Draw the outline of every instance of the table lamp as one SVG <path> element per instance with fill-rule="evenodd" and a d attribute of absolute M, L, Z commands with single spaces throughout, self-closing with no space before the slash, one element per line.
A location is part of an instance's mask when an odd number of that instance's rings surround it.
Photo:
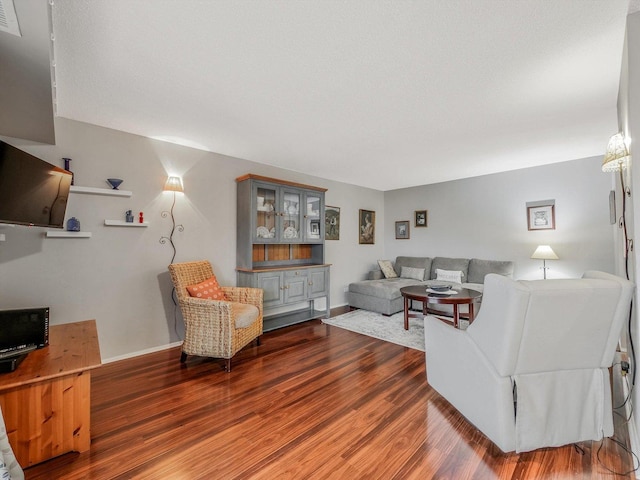
<path fill-rule="evenodd" d="M 533 259 L 543 259 L 543 274 L 545 280 L 546 278 L 546 270 L 550 267 L 546 267 L 546 259 L 554 260 L 558 259 L 558 257 L 549 245 L 539 245 L 536 249 L 531 257 Z"/>

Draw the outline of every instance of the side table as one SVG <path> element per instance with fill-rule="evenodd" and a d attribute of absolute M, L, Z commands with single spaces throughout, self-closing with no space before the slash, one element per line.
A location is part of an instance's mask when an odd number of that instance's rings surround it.
<path fill-rule="evenodd" d="M 101 366 L 101 360 L 95 319 L 79 322 L 51 326 L 49 332 L 49 346 L 29 353 L 14 372 L 0 374 L 0 406 L 2 410 L 10 443 L 20 465 L 24 468 L 71 451 L 83 452 L 90 448 L 90 399 L 91 369 Z"/>

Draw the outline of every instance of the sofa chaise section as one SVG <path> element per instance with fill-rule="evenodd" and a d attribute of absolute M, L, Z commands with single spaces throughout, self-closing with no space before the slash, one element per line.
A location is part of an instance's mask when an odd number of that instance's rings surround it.
<path fill-rule="evenodd" d="M 485 275 L 492 273 L 513 277 L 514 263 L 510 261 L 505 261 L 441 257 L 417 257 L 399 256 L 393 265 L 397 278 L 385 278 L 381 269 L 369 272 L 367 280 L 350 283 L 347 295 L 348 303 L 351 308 L 363 309 L 389 315 L 402 311 L 404 307 L 404 300 L 400 292 L 401 287 L 424 284 L 426 286 L 436 283 L 446 283 L 476 290 L 482 292 Z M 462 283 L 458 283 L 438 280 L 437 270 L 461 272 Z M 419 275 L 422 269 L 424 274 Z"/>

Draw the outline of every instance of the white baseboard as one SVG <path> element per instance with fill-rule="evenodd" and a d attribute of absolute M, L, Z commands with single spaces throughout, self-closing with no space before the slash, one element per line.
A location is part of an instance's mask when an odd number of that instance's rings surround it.
<path fill-rule="evenodd" d="M 165 345 L 151 348 L 139 351 L 134 352 L 119 356 L 106 359 L 103 359 L 102 363 L 105 364 L 114 362 L 139 356 L 164 350 L 180 346 L 184 342 L 180 341 Z"/>
<path fill-rule="evenodd" d="M 632 410 L 632 398 L 630 398 L 628 402 L 625 403 L 625 416 L 630 419 L 627 423 L 631 451 L 637 455 L 640 450 L 640 438 L 636 426 L 634 413 Z M 627 382 L 622 381 L 624 399 L 629 396 L 629 390 Z M 640 479 L 640 469 L 635 472 L 635 478 Z M 635 457 L 632 456 L 633 467 L 635 467 Z"/>

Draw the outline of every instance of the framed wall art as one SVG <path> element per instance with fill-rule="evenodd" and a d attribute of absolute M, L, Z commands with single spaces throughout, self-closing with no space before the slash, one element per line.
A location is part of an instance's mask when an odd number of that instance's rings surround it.
<path fill-rule="evenodd" d="M 375 244 L 375 211 L 372 211 L 360 209 L 359 212 L 359 244 Z"/>
<path fill-rule="evenodd" d="M 542 230 L 555 229 L 555 206 L 553 202 L 545 205 L 527 205 L 527 214 L 528 230 Z"/>
<path fill-rule="evenodd" d="M 427 210 L 417 210 L 419 211 L 415 211 L 415 227 L 427 227 Z"/>
<path fill-rule="evenodd" d="M 325 206 L 325 240 L 340 240 L 340 208 L 331 206 Z"/>
<path fill-rule="evenodd" d="M 395 239 L 409 239 L 410 237 L 409 226 L 410 228 L 410 223 L 407 219 L 407 221 L 395 221 Z"/>

